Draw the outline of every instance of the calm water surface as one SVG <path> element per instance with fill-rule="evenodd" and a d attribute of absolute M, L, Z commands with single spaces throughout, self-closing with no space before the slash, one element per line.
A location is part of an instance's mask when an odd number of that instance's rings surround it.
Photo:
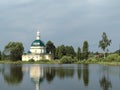
<path fill-rule="evenodd" d="M 35 64 L 37 65 L 31 64 L 16 65 L 8 64 L 0 64 L 0 90 L 120 90 L 120 67 L 118 66 L 108 66 L 92 64 L 88 65 L 81 64 L 81 65 L 70 64 L 65 65 L 65 64 L 60 65 L 42 64 Z"/>

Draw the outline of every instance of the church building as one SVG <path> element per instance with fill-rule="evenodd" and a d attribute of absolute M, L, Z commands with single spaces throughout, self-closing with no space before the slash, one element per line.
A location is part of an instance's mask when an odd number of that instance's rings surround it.
<path fill-rule="evenodd" d="M 36 61 L 43 60 L 51 60 L 52 58 L 51 54 L 46 53 L 46 47 L 44 43 L 40 38 L 40 32 L 37 32 L 36 40 L 33 41 L 31 45 L 30 50 L 29 49 L 28 53 L 22 55 L 22 61 L 28 61 L 32 59 Z"/>

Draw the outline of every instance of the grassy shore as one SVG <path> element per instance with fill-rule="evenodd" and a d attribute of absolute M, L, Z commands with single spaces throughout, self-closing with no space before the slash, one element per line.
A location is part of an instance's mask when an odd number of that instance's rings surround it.
<path fill-rule="evenodd" d="M 0 64 L 59 64 L 60 63 L 57 59 L 56 61 L 52 60 L 51 61 L 47 60 L 43 60 L 34 62 L 24 61 L 14 61 L 6 60 L 2 60 L 1 59 Z"/>
<path fill-rule="evenodd" d="M 120 66 L 120 62 L 98 62 L 98 64 L 109 65 L 116 66 Z"/>
<path fill-rule="evenodd" d="M 49 60 L 51 61 L 47 60 L 43 60 L 37 61 L 32 60 L 26 61 L 22 61 L 18 60 L 14 61 L 8 60 L 2 60 L 1 59 L 0 64 L 96 64 L 109 65 L 120 66 L 120 55 L 118 54 L 112 54 L 108 55 L 106 58 L 100 57 L 102 58 L 90 57 L 86 60 L 77 60 L 77 58 L 72 58 L 69 56 L 65 56 L 63 57 L 59 60 Z"/>
<path fill-rule="evenodd" d="M 35 62 L 31 62 L 27 61 L 29 62 L 25 61 L 14 61 L 6 60 L 2 60 L 1 62 L 0 60 L 0 64 L 61 64 L 60 61 L 61 60 L 53 60 L 49 61 L 47 60 L 43 60 Z M 96 61 L 97 62 L 93 61 L 95 62 L 91 61 L 92 62 L 88 61 L 79 61 L 72 64 L 96 64 L 109 65 L 116 66 L 120 66 L 120 62 L 110 62 Z"/>
<path fill-rule="evenodd" d="M 76 64 L 98 64 L 107 65 L 116 66 L 120 66 L 120 62 L 107 62 L 103 61 L 99 62 L 87 62 L 81 61 L 83 62 L 76 62 Z"/>

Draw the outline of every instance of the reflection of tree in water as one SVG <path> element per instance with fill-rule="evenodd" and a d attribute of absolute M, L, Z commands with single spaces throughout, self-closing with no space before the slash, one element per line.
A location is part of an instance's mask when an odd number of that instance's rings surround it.
<path fill-rule="evenodd" d="M 104 75 L 100 81 L 100 84 L 103 89 L 104 90 L 109 90 L 110 87 L 111 89 L 112 85 L 110 80 L 108 80 Z"/>
<path fill-rule="evenodd" d="M 18 84 L 22 81 L 23 77 L 22 66 L 20 65 L 18 66 L 14 65 L 10 65 L 10 68 L 6 67 L 8 68 L 5 67 L 3 72 L 4 80 L 9 84 L 13 84 L 11 85 Z"/>
<path fill-rule="evenodd" d="M 62 67 L 58 67 L 60 68 L 57 68 L 57 76 L 61 79 L 65 77 L 65 75 L 64 71 Z"/>
<path fill-rule="evenodd" d="M 57 68 L 57 75 L 60 79 L 64 79 L 66 77 L 71 77 L 71 79 L 74 75 L 74 69 L 72 68 L 68 68 L 66 69 L 62 67 L 58 67 L 60 68 Z"/>
<path fill-rule="evenodd" d="M 78 67 L 77 72 L 78 78 L 80 81 L 82 73 L 81 64 L 79 64 Z"/>
<path fill-rule="evenodd" d="M 104 89 L 102 90 L 109 90 L 109 88 L 112 88 L 112 84 L 109 78 L 109 67 L 108 66 L 104 66 L 102 67 L 103 75 L 99 82 L 101 87 Z"/>
<path fill-rule="evenodd" d="M 55 68 L 50 67 L 52 68 L 49 67 L 47 68 L 46 69 L 46 74 L 45 72 L 46 76 L 46 80 L 49 82 L 53 81 L 53 80 L 55 76 Z"/>
<path fill-rule="evenodd" d="M 84 64 L 83 67 L 83 77 L 84 85 L 87 86 L 88 86 L 89 82 L 89 68 L 88 64 Z"/>

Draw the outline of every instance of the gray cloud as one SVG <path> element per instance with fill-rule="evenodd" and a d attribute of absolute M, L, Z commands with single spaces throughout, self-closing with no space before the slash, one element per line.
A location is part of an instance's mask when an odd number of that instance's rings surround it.
<path fill-rule="evenodd" d="M 120 25 L 120 13 L 119 9 L 120 7 L 119 5 L 120 1 L 118 0 L 66 0 L 18 0 L 20 1 L 12 0 L 2 0 L 4 1 L 0 1 L 0 13 L 1 11 L 0 18 L 0 30 L 1 36 L 0 40 L 1 44 L 1 49 L 10 41 L 22 41 L 27 51 L 31 43 L 35 38 L 36 32 L 38 29 L 40 30 L 42 39 L 46 42 L 49 40 L 51 40 L 57 45 L 63 44 L 68 45 L 73 45 L 75 48 L 79 46 L 82 47 L 82 44 L 84 40 L 88 40 L 90 45 L 90 50 L 93 51 L 98 51 L 98 43 L 101 38 L 101 36 L 102 32 L 106 32 L 108 35 L 112 40 L 112 47 L 109 49 L 112 51 L 116 50 L 119 44 L 119 41 L 117 40 L 120 36 L 119 37 L 120 29 L 119 31 Z M 8 36 L 5 38 L 6 34 Z"/>

